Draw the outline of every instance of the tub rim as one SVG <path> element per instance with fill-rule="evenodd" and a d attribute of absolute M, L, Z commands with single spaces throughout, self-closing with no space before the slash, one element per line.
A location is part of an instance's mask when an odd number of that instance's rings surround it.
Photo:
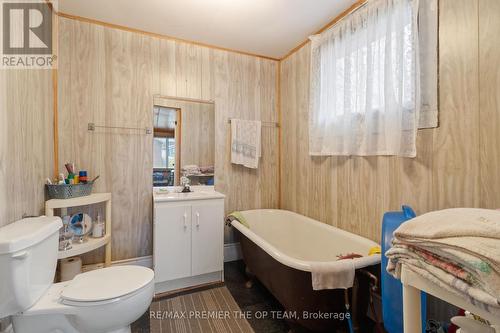
<path fill-rule="evenodd" d="M 292 268 L 306 272 L 311 272 L 311 264 L 315 261 L 308 261 L 294 258 L 282 252 L 265 240 L 260 236 L 236 220 L 232 220 L 231 225 L 257 245 L 276 260 L 282 264 Z M 316 226 L 325 229 L 333 230 L 336 232 L 347 236 L 361 239 L 364 241 L 372 243 L 372 246 L 381 246 L 372 240 L 371 240 L 339 228 L 323 223 L 308 217 L 288 210 L 278 209 L 255 209 L 251 210 L 242 211 L 240 213 L 260 211 L 272 213 L 277 212 L 297 216 L 303 219 L 305 223 L 312 223 Z M 355 268 L 356 269 L 362 268 L 380 263 L 381 259 L 381 254 L 369 255 L 353 259 Z"/>

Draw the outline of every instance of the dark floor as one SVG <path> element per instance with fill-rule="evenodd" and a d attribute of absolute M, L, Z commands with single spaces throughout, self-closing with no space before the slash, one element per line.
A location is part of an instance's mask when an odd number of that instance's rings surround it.
<path fill-rule="evenodd" d="M 248 321 L 256 333 L 286 333 L 290 330 L 284 320 L 268 318 L 255 318 L 257 313 L 271 313 L 271 311 L 281 311 L 283 308 L 265 288 L 256 281 L 250 290 L 245 287 L 246 279 L 244 262 L 240 261 L 230 262 L 224 264 L 225 274 L 225 284 L 236 301 L 242 312 L 250 311 L 253 315 L 248 318 Z M 138 320 L 132 324 L 132 333 L 150 333 L 149 316 L 149 310 Z"/>
<path fill-rule="evenodd" d="M 272 311 L 282 311 L 283 309 L 276 299 L 256 280 L 250 290 L 244 286 L 247 281 L 243 260 L 233 262 L 225 263 L 224 267 L 225 271 L 225 285 L 231 293 L 243 313 L 251 312 L 252 316 L 246 316 L 255 333 L 288 333 L 290 330 L 287 324 L 284 320 L 273 318 L 255 318 L 255 313 L 272 313 Z M 132 333 L 155 333 L 150 331 L 149 310 L 138 320 L 132 324 Z M 366 333 L 377 332 L 373 324 L 370 324 L 361 328 L 360 332 Z M 450 314 L 454 314 L 458 311 L 454 307 L 450 309 L 446 307 L 441 306 L 441 310 L 448 310 L 443 318 L 449 318 Z M 433 319 L 439 319 L 437 305 L 431 311 Z M 431 308 L 433 303 L 431 302 Z M 441 321 L 446 322 L 446 320 Z"/>
<path fill-rule="evenodd" d="M 245 273 L 245 266 L 243 261 L 228 262 L 224 264 L 225 274 L 225 285 L 229 290 L 243 313 L 249 312 L 251 315 L 246 318 L 256 333 L 288 333 L 290 329 L 285 320 L 276 318 L 256 318 L 261 314 L 265 313 L 270 314 L 283 311 L 283 309 L 276 299 L 258 281 L 254 281 L 253 286 L 249 289 L 244 286 L 247 281 Z M 149 310 L 138 320 L 132 324 L 132 333 L 150 333 L 149 316 Z"/>
<path fill-rule="evenodd" d="M 268 292 L 266 288 L 257 281 L 255 281 L 251 289 L 246 288 L 245 284 L 247 280 L 245 273 L 245 266 L 243 261 L 230 262 L 225 264 L 225 283 L 242 312 L 250 311 L 253 315 L 247 319 L 256 333 L 287 333 L 290 329 L 284 320 L 269 318 L 255 318 L 257 313 L 265 313 L 269 314 L 273 311 L 282 311 L 283 309 L 276 299 Z"/>
<path fill-rule="evenodd" d="M 150 325 L 149 312 L 149 308 L 148 310 L 144 315 L 131 325 L 131 329 L 132 333 L 150 333 Z"/>

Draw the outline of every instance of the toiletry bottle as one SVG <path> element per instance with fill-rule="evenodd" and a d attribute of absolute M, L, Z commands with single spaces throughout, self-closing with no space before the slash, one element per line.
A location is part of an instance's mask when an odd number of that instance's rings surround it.
<path fill-rule="evenodd" d="M 105 234 L 105 226 L 101 216 L 99 212 L 96 219 L 96 220 L 93 225 L 92 234 L 93 237 L 98 238 L 103 237 Z"/>
<path fill-rule="evenodd" d="M 81 183 L 86 183 L 88 182 L 87 171 L 83 170 L 79 171 L 79 179 Z"/>

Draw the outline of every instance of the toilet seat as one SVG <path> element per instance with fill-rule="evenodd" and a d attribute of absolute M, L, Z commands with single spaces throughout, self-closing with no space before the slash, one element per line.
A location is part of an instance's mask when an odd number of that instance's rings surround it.
<path fill-rule="evenodd" d="M 141 293 L 147 286 L 146 286 L 126 295 L 115 298 L 110 299 L 101 301 L 76 301 L 66 300 L 61 298 L 60 301 L 61 304 L 66 306 L 78 308 L 79 307 L 86 307 L 101 306 L 114 303 L 125 300 Z"/>
<path fill-rule="evenodd" d="M 64 291 L 67 291 L 70 285 L 77 286 L 74 282 L 74 280 L 56 283 L 52 285 L 38 301 L 30 308 L 21 313 L 25 316 L 59 314 L 72 315 L 83 309 L 97 308 L 96 309 L 104 307 L 113 303 L 119 304 L 125 302 L 130 298 L 136 297 L 140 297 L 141 294 L 146 293 L 149 287 L 154 284 L 154 275 L 153 271 L 147 268 L 139 266 L 113 266 L 115 267 L 101 269 L 80 274 L 86 276 L 90 273 L 105 270 L 111 270 L 114 272 L 108 274 L 116 274 L 121 273 L 120 279 L 132 280 L 123 274 L 132 270 L 136 270 L 136 274 L 140 275 L 138 280 L 135 280 L 135 287 L 130 287 L 135 290 L 127 294 L 113 298 L 99 301 L 77 301 L 65 300 L 61 297 Z M 141 287 L 141 278 L 143 283 L 149 279 L 151 280 Z M 111 280 L 117 282 L 116 277 Z M 143 273 L 137 273 L 139 269 Z M 137 267 L 131 269 L 126 267 Z"/>
<path fill-rule="evenodd" d="M 139 266 L 115 266 L 87 272 L 78 275 L 65 286 L 61 293 L 60 297 L 63 304 L 75 306 L 87 306 L 100 305 L 114 302 L 136 293 L 149 284 L 154 279 L 154 275 L 153 271 L 147 268 Z"/>

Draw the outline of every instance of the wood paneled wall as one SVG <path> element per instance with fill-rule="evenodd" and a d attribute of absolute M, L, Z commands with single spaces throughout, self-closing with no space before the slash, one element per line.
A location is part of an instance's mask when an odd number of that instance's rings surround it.
<path fill-rule="evenodd" d="M 500 32 L 500 6 L 496 0 L 440 0 L 440 128 L 419 130 L 417 159 L 408 159 L 393 157 L 309 157 L 308 151 L 309 56 L 310 49 L 307 45 L 281 63 L 281 94 L 283 137 L 282 146 L 282 193 L 283 207 L 372 239 L 379 241 L 383 213 L 390 210 L 398 210 L 402 204 L 409 204 L 419 213 L 450 207 L 478 207 L 495 208 L 500 207 L 500 138 L 498 131 L 500 124 L 500 48 L 496 37 Z"/>
<path fill-rule="evenodd" d="M 59 18 L 59 119 L 60 168 L 66 161 L 74 161 L 79 168 L 86 169 L 93 175 L 102 175 L 96 186 L 96 191 L 110 191 L 113 195 L 113 260 L 137 257 L 151 254 L 152 232 L 152 137 L 138 132 L 102 130 L 92 133 L 87 131 L 87 122 L 93 122 L 99 125 L 138 127 L 152 126 L 153 106 L 153 94 L 215 101 L 215 150 L 216 190 L 226 194 L 226 211 L 278 206 L 278 130 L 268 128 L 263 130 L 263 156 L 260 170 L 252 170 L 230 164 L 229 127 L 227 119 L 231 117 L 277 121 L 275 81 L 277 62 L 270 60 L 173 41 L 69 19 Z M 229 233 L 225 240 L 232 240 Z"/>
<path fill-rule="evenodd" d="M 500 1 L 494 0 L 479 0 L 479 29 L 480 33 L 479 46 L 480 55 L 479 60 L 479 70 L 480 74 L 479 81 L 480 94 L 479 99 L 480 115 L 479 124 L 481 133 L 486 133 L 480 135 L 480 186 L 480 202 L 482 206 L 500 208 L 500 152 L 500 108 L 500 45 L 498 38 L 500 35 Z"/>
<path fill-rule="evenodd" d="M 46 177 L 52 177 L 53 173 L 52 96 L 52 76 L 50 70 L 0 69 L 0 227 L 20 219 L 25 215 L 36 215 L 43 214 L 44 200 L 44 185 Z"/>

